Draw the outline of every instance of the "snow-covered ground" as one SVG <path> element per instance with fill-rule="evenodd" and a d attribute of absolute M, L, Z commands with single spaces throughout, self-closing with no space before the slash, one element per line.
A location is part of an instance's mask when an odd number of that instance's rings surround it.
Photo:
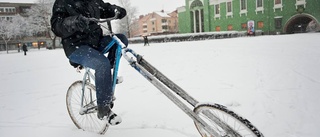
<path fill-rule="evenodd" d="M 226 106 L 248 119 L 267 137 L 318 137 L 320 133 L 319 129 L 320 125 L 320 70 L 320 33 L 273 36 L 248 37 L 190 42 L 168 43 L 150 43 L 151 46 L 143 47 L 143 44 L 129 45 L 133 50 L 142 55 L 148 61 L 200 102 L 215 102 Z M 1 69 L 0 74 L 0 137 L 101 137 L 96 134 L 79 130 L 74 126 L 67 113 L 65 102 L 66 90 L 72 82 L 81 79 L 82 75 L 77 73 L 68 63 L 62 50 L 43 50 L 30 50 L 27 56 L 23 56 L 23 52 L 7 54 L 1 51 L 0 56 Z M 127 61 L 121 60 L 120 73 L 124 78 L 124 83 L 118 85 L 116 93 L 116 105 L 114 111 L 123 117 L 123 123 L 117 126 L 111 127 L 104 136 L 117 137 L 200 137 L 191 119 L 186 115 L 138 73 L 128 65 Z"/>

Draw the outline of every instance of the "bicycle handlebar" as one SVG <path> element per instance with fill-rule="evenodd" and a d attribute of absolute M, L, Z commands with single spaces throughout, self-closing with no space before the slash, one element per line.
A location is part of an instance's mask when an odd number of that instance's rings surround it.
<path fill-rule="evenodd" d="M 103 19 L 101 20 L 102 19 L 92 18 L 86 18 L 90 21 L 92 21 L 98 23 L 102 23 L 107 22 L 108 27 L 107 28 L 109 30 L 110 34 L 113 34 L 111 25 L 111 21 L 117 19 L 118 19 L 118 17 L 120 13 L 116 8 L 115 11 L 115 16 L 110 18 Z M 106 28 L 105 26 L 104 26 L 100 24 L 102 26 Z"/>
<path fill-rule="evenodd" d="M 113 17 L 108 18 L 104 19 L 90 18 L 86 18 L 90 21 L 94 21 L 92 22 L 100 23 L 109 22 L 113 20 L 118 19 L 118 17 L 120 13 L 116 8 L 115 11 L 115 16 Z"/>

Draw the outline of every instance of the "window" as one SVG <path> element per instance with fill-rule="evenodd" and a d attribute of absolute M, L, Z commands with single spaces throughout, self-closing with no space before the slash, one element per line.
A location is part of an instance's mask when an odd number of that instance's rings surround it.
<path fill-rule="evenodd" d="M 233 26 L 232 25 L 228 25 L 227 29 L 228 31 L 233 30 Z"/>
<path fill-rule="evenodd" d="M 226 16 L 233 16 L 232 7 L 232 1 L 228 1 L 230 2 L 227 2 L 226 7 L 227 11 Z"/>
<path fill-rule="evenodd" d="M 257 9 L 259 7 L 263 7 L 263 0 L 257 0 Z"/>
<path fill-rule="evenodd" d="M 256 11 L 255 9 L 256 13 L 257 15 L 259 11 L 260 12 L 264 13 L 263 0 L 256 0 Z"/>
<path fill-rule="evenodd" d="M 220 26 L 216 26 L 215 29 L 217 31 L 221 31 L 221 27 Z"/>
<path fill-rule="evenodd" d="M 13 17 L 7 17 L 5 18 L 9 21 L 12 21 Z"/>
<path fill-rule="evenodd" d="M 0 12 L 15 13 L 16 11 L 15 7 L 1 7 L 0 10 Z"/>
<path fill-rule="evenodd" d="M 274 11 L 277 9 L 281 9 L 281 12 L 283 7 L 282 4 L 282 0 L 274 0 Z"/>
<path fill-rule="evenodd" d="M 216 18 L 220 18 L 220 5 L 218 4 L 216 5 L 215 6 L 215 13 L 214 17 Z"/>
<path fill-rule="evenodd" d="M 229 12 L 227 13 L 232 12 L 232 2 L 227 2 L 227 12 Z"/>
<path fill-rule="evenodd" d="M 241 1 L 240 5 L 241 3 L 241 10 L 246 10 L 247 9 L 246 6 L 246 0 L 239 0 Z"/>
<path fill-rule="evenodd" d="M 282 17 L 276 17 L 275 20 L 275 29 L 281 29 L 282 27 Z"/>
<path fill-rule="evenodd" d="M 220 14 L 220 5 L 215 5 L 215 14 Z"/>
<path fill-rule="evenodd" d="M 167 30 L 168 28 L 168 26 L 162 26 L 162 27 L 163 30 Z"/>
<path fill-rule="evenodd" d="M 247 28 L 247 23 L 242 23 L 241 26 L 242 29 L 246 30 Z"/>
<path fill-rule="evenodd" d="M 259 29 L 263 28 L 264 26 L 264 22 L 262 21 L 258 21 L 257 24 Z"/>
<path fill-rule="evenodd" d="M 203 5 L 201 1 L 200 0 L 196 0 L 192 2 L 190 6 L 190 9 L 194 9 L 196 7 L 203 7 Z"/>
<path fill-rule="evenodd" d="M 242 14 L 246 14 L 247 16 L 247 0 L 240 0 L 240 17 Z"/>

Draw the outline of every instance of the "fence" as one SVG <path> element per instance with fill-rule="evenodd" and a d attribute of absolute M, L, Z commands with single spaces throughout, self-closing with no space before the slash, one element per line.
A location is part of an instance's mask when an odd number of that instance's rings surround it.
<path fill-rule="evenodd" d="M 155 36 L 149 36 L 147 40 L 151 43 L 174 42 L 185 41 L 210 40 L 208 39 L 220 39 L 229 38 L 242 37 L 247 36 L 247 32 L 245 31 L 240 31 L 242 32 L 236 31 L 226 31 L 224 32 L 214 32 L 196 33 L 178 34 L 174 34 Z M 143 43 L 144 41 L 145 40 L 141 37 L 137 37 L 135 38 L 129 38 L 129 43 Z M 263 32 L 259 30 L 258 29 L 255 33 L 255 35 L 263 35 Z"/>

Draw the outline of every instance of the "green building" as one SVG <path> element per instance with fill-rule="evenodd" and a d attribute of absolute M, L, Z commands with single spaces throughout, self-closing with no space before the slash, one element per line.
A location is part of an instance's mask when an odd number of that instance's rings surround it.
<path fill-rule="evenodd" d="M 285 33 L 287 34 L 303 32 L 313 27 L 316 31 L 320 31 L 320 0 L 185 0 L 185 6 L 178 8 L 179 22 L 179 32 L 182 33 L 210 32 L 217 31 L 226 31 L 230 30 L 239 31 L 248 31 L 249 25 L 249 21 L 253 21 L 254 29 L 263 31 L 266 34 L 274 34 Z"/>

